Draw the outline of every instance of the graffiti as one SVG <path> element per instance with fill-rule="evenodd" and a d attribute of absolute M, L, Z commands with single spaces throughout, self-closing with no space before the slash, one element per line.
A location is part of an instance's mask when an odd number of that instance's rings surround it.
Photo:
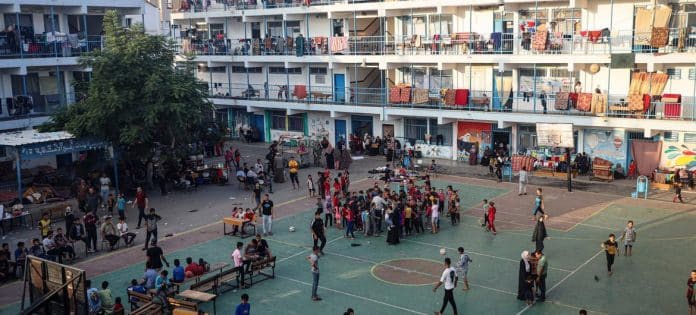
<path fill-rule="evenodd" d="M 437 158 L 444 158 L 448 159 L 452 158 L 452 152 L 450 146 L 442 146 L 423 144 L 416 144 L 415 148 L 417 151 L 421 151 L 424 157 Z"/>
<path fill-rule="evenodd" d="M 324 137 L 329 138 L 329 129 L 327 128 L 329 125 L 329 121 L 316 117 L 310 118 L 309 131 L 309 136 L 312 138 L 316 138 L 320 139 Z"/>
<path fill-rule="evenodd" d="M 663 154 L 661 160 L 663 166 L 670 168 L 678 168 L 685 167 L 689 170 L 696 170 L 696 150 L 688 148 L 686 145 L 682 144 L 678 146 L 677 145 L 667 145 L 666 149 L 663 150 Z"/>

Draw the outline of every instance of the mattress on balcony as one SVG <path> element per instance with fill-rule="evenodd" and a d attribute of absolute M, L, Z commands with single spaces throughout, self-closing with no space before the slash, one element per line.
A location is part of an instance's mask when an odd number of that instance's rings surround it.
<path fill-rule="evenodd" d="M 401 88 L 399 87 L 391 87 L 390 89 L 389 98 L 389 102 L 392 103 L 400 103 L 400 98 Z"/>
<path fill-rule="evenodd" d="M 444 96 L 445 101 L 445 105 L 455 105 L 456 90 L 452 89 L 447 89 L 445 92 L 445 98 Z"/>
<path fill-rule="evenodd" d="M 669 37 L 669 28 L 663 27 L 653 27 L 651 37 L 650 43 L 651 47 L 655 48 L 659 48 L 664 47 L 667 45 Z"/>
<path fill-rule="evenodd" d="M 569 98 L 569 93 L 567 92 L 559 92 L 556 94 L 554 108 L 557 110 L 568 110 Z"/>
<path fill-rule="evenodd" d="M 548 37 L 548 31 L 546 30 L 542 30 L 538 29 L 534 36 L 532 46 L 534 50 L 541 51 L 545 50 Z"/>
<path fill-rule="evenodd" d="M 429 93 L 428 89 L 416 88 L 413 93 L 413 103 L 416 104 L 424 104 L 428 103 L 429 99 Z"/>
<path fill-rule="evenodd" d="M 411 99 L 411 87 L 409 86 L 403 86 L 405 87 L 401 87 L 400 95 L 400 99 L 401 103 L 406 103 L 404 104 L 410 103 Z"/>
<path fill-rule="evenodd" d="M 640 111 L 640 112 L 644 111 L 643 100 L 643 96 L 640 94 L 629 94 L 627 97 L 628 109 L 631 111 Z"/>
<path fill-rule="evenodd" d="M 467 89 L 456 89 L 455 96 L 455 105 L 461 106 L 465 106 L 468 104 L 468 100 L 469 90 Z"/>
<path fill-rule="evenodd" d="M 591 110 L 592 98 L 592 94 L 590 93 L 579 93 L 578 97 L 577 106 L 577 110 L 581 111 L 588 112 Z"/>

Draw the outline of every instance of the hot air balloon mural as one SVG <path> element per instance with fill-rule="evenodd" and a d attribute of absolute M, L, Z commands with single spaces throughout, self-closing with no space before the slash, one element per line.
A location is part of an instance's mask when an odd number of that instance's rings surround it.
<path fill-rule="evenodd" d="M 625 138 L 625 131 L 617 129 L 615 130 L 597 129 L 585 129 L 584 132 L 583 145 L 583 149 L 585 153 L 589 154 L 592 158 L 599 157 L 609 161 L 615 164 L 619 163 L 624 166 L 626 165 L 627 145 Z"/>
<path fill-rule="evenodd" d="M 696 150 L 689 148 L 683 144 L 678 146 L 676 145 L 669 145 L 664 151 L 664 157 L 666 157 L 665 166 L 672 168 L 677 167 L 685 167 L 691 171 L 696 170 Z"/>

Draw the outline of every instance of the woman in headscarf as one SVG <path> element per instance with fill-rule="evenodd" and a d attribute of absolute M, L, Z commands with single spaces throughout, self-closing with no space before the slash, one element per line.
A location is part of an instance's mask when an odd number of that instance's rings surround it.
<path fill-rule="evenodd" d="M 537 219 L 537 222 L 533 233 L 532 240 L 533 241 L 535 242 L 537 251 L 543 251 L 544 247 L 544 239 L 548 237 L 546 230 L 543 216 L 542 216 Z"/>
<path fill-rule="evenodd" d="M 521 254 L 521 259 L 519 264 L 518 287 L 517 299 L 523 301 L 526 299 L 525 294 L 525 289 L 527 277 L 531 274 L 531 265 L 529 261 L 529 252 L 524 250 Z"/>
<path fill-rule="evenodd" d="M 326 161 L 326 167 L 329 169 L 333 169 L 335 168 L 334 155 L 334 149 L 332 145 L 327 141 L 324 149 L 324 153 Z"/>

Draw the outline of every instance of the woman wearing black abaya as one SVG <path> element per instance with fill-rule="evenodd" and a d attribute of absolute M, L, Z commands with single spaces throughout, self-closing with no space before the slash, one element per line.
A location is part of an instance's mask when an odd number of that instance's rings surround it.
<path fill-rule="evenodd" d="M 529 251 L 523 251 L 521 255 L 521 259 L 519 264 L 518 285 L 517 300 L 526 300 L 525 292 L 526 282 L 527 277 L 531 274 L 531 265 L 529 261 Z"/>
<path fill-rule="evenodd" d="M 537 221 L 533 234 L 532 241 L 534 241 L 536 245 L 536 250 L 539 251 L 543 251 L 544 247 L 544 239 L 548 237 L 546 230 L 543 216 L 540 216 Z"/>
<path fill-rule="evenodd" d="M 330 145 L 332 144 L 328 144 L 328 145 L 325 149 L 324 156 L 325 154 L 326 163 L 326 167 L 329 169 L 334 169 L 335 167 L 334 154 L 334 148 Z"/>
<path fill-rule="evenodd" d="M 387 227 L 388 232 L 387 236 L 387 240 L 386 240 L 389 245 L 395 245 L 399 243 L 398 236 L 398 230 L 395 225 L 394 222 L 395 217 L 392 209 L 388 209 L 386 212 L 385 216 L 385 220 Z"/>

